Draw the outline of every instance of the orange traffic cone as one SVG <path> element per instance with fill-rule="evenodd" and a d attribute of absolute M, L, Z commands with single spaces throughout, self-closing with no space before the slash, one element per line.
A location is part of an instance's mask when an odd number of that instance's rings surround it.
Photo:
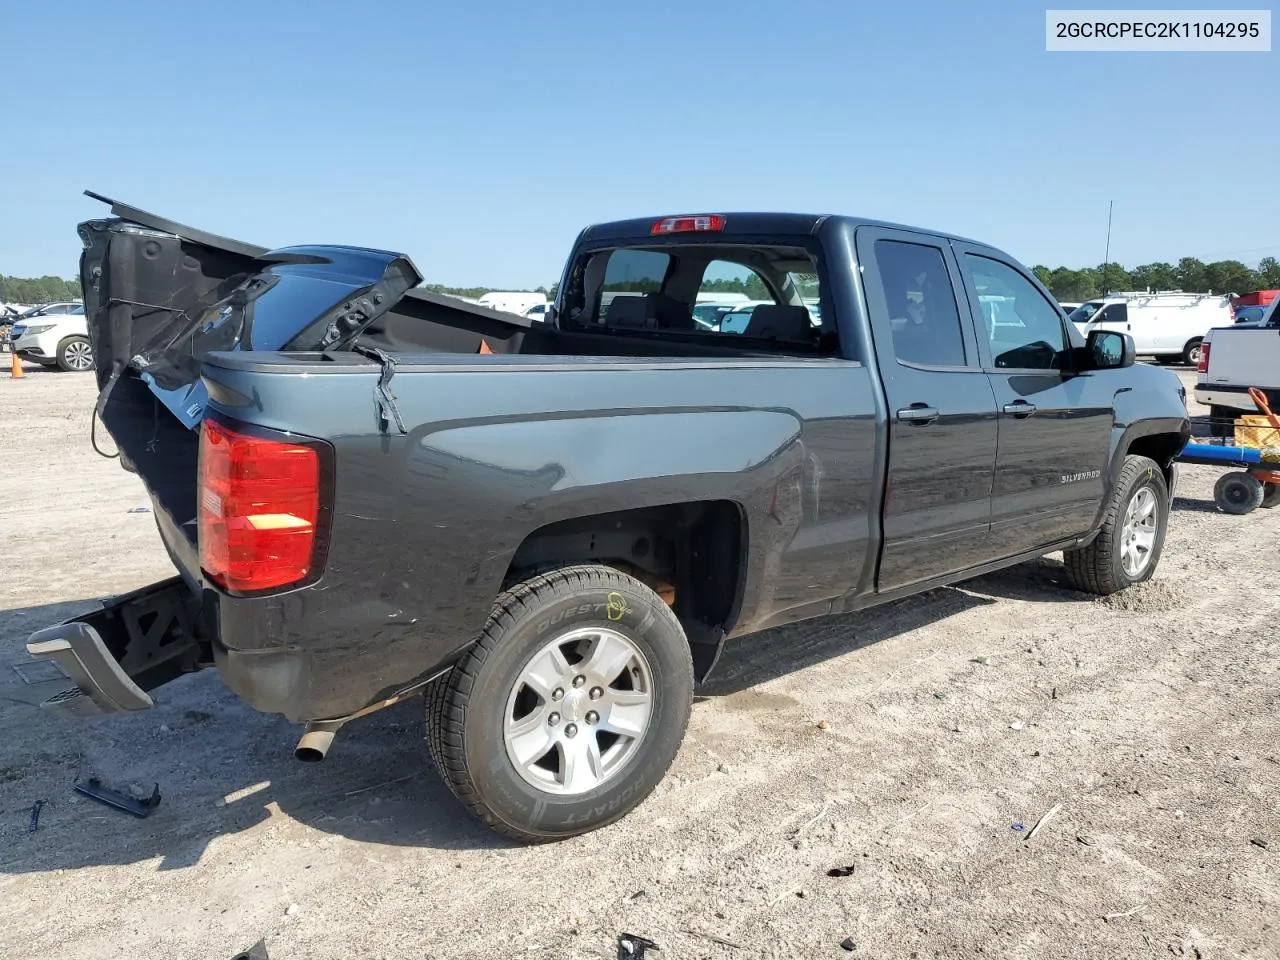
<path fill-rule="evenodd" d="M 492 354 L 493 352 L 488 346 L 487 342 L 482 338 L 480 342 L 480 347 L 478 351 L 479 354 Z"/>
<path fill-rule="evenodd" d="M 16 351 L 11 348 L 11 379 L 17 379 L 21 378 L 25 375 L 23 369 L 21 361 Z"/>

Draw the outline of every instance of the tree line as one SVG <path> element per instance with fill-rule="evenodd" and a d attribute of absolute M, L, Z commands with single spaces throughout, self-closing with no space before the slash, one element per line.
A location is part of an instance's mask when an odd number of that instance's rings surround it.
<path fill-rule="evenodd" d="M 1083 302 L 1113 291 L 1158 290 L 1180 289 L 1187 292 L 1203 293 L 1242 294 L 1256 290 L 1280 288 L 1280 262 L 1274 257 L 1263 258 L 1255 269 L 1237 260 L 1224 260 L 1207 264 L 1195 258 L 1185 256 L 1176 263 L 1154 262 L 1127 269 L 1117 262 L 1078 269 L 1059 267 L 1052 269 L 1039 264 L 1033 268 L 1037 277 L 1059 301 Z"/>
<path fill-rule="evenodd" d="M 0 275 L 0 303 L 26 304 L 32 305 L 57 301 L 81 299 L 81 288 L 78 281 L 67 280 L 52 276 L 46 276 L 38 278 L 22 278 Z"/>
<path fill-rule="evenodd" d="M 1036 265 L 1033 269 L 1038 278 L 1059 301 L 1088 301 L 1111 291 L 1180 289 L 1189 292 L 1206 292 L 1240 294 L 1260 289 L 1280 289 L 1280 260 L 1274 257 L 1263 258 L 1254 269 L 1237 259 L 1205 263 L 1195 258 L 1185 256 L 1176 263 L 1154 262 L 1127 269 L 1117 262 L 1077 269 Z M 51 276 L 24 278 L 0 275 L 0 303 L 34 304 L 81 298 L 80 282 Z M 725 278 L 705 281 L 701 289 L 708 292 L 744 294 L 753 300 L 770 299 L 762 279 L 753 275 L 747 279 Z M 456 287 L 440 284 L 424 284 L 427 291 L 476 299 L 501 287 Z M 559 284 L 540 286 L 533 291 L 554 299 Z M 633 288 L 634 282 L 628 283 L 614 286 Z"/>
<path fill-rule="evenodd" d="M 56 301 L 77 300 L 82 298 L 81 282 L 50 276 L 35 278 L 23 278 L 0 275 L 0 303 L 34 305 Z M 441 284 L 424 284 L 424 289 L 432 292 L 477 299 L 487 293 L 506 288 L 484 287 L 454 287 Z M 559 284 L 553 284 L 550 290 L 541 285 L 533 290 L 552 299 Z"/>

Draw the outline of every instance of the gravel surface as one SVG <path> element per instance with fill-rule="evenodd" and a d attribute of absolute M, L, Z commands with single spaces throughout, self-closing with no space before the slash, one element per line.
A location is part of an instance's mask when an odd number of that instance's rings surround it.
<path fill-rule="evenodd" d="M 694 709 L 689 735 L 673 769 L 649 801 L 615 828 L 539 849 L 511 847 L 469 820 L 426 765 L 419 703 L 406 703 L 349 726 L 324 765 L 299 765 L 290 756 L 299 728 L 247 709 L 210 670 L 172 683 L 149 713 L 75 725 L 43 716 L 35 707 L 50 685 L 26 684 L 14 671 L 29 632 L 172 572 L 154 527 L 139 481 L 89 449 L 93 378 L 30 368 L 21 382 L 0 375 L 0 538 L 4 559 L 0 590 L 0 916 L 0 956 L 228 958 L 264 939 L 271 958 L 612 958 L 623 930 L 658 942 L 661 958 L 800 957 L 1280 957 L 1280 567 L 1280 509 L 1232 518 L 1212 507 L 1213 468 L 1185 467 L 1159 575 L 1142 588 L 1102 601 L 1069 590 L 1058 556 L 871 611 L 777 630 L 736 643 Z M 147 792 L 158 782 L 164 801 L 141 821 L 72 794 L 76 774 Z M 38 832 L 29 832 L 30 809 L 41 800 Z"/>

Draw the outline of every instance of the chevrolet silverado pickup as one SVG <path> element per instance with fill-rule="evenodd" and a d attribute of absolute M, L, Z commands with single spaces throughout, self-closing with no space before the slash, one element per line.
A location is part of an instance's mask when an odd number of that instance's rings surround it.
<path fill-rule="evenodd" d="M 176 575 L 31 636 L 29 653 L 59 662 L 72 684 L 46 706 L 69 715 L 148 709 L 157 688 L 188 672 L 211 666 L 252 707 L 307 725 L 295 750 L 301 759 L 322 760 L 343 723 L 424 692 L 428 751 L 453 794 L 494 829 L 528 843 L 573 836 L 620 819 L 655 788 L 682 744 L 695 685 L 711 672 L 727 640 L 828 613 L 854 611 L 1062 550 L 1068 579 L 1082 591 L 1106 595 L 1152 577 L 1162 551 L 1178 454 L 1190 433 L 1184 393 L 1172 372 L 1134 363 L 1134 341 L 1117 330 L 1078 334 L 1031 272 L 997 248 L 935 232 L 840 216 L 747 213 L 660 217 L 589 226 L 578 237 L 545 321 L 502 313 L 422 290 L 419 271 L 404 254 L 340 246 L 260 247 L 208 234 L 108 200 L 113 216 L 81 224 L 81 273 L 100 393 L 94 417 L 147 489 Z M 708 329 L 693 316 L 700 290 L 735 278 L 769 293 L 739 330 Z"/>

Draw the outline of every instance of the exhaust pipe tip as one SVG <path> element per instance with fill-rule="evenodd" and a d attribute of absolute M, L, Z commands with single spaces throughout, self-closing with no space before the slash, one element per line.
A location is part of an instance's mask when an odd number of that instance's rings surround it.
<path fill-rule="evenodd" d="M 295 758 L 303 762 L 314 763 L 323 761 L 327 755 L 339 726 L 322 723 L 309 723 L 295 748 Z"/>

